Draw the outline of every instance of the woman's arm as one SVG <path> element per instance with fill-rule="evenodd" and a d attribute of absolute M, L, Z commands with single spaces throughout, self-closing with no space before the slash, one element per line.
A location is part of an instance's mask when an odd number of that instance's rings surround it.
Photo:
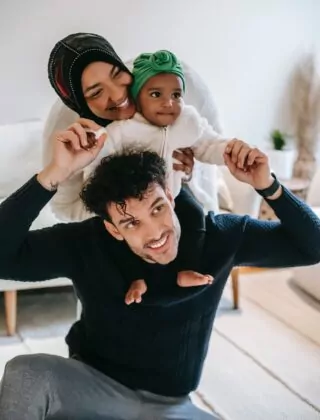
<path fill-rule="evenodd" d="M 59 186 L 59 190 L 58 191 L 50 202 L 51 208 L 56 217 L 63 221 L 81 221 L 92 217 L 93 215 L 86 211 L 79 196 L 84 180 L 84 172 L 81 171 Z M 45 124 L 43 136 L 43 166 L 45 167 L 51 160 L 55 133 L 64 130 L 75 122 L 80 117 L 75 112 L 69 109 L 59 100 L 57 100 L 51 109 Z"/>

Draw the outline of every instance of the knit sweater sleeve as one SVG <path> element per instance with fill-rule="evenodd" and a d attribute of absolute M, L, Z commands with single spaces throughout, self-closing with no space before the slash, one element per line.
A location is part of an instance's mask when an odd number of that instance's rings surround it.
<path fill-rule="evenodd" d="M 86 210 L 79 196 L 81 190 L 84 182 L 84 172 L 80 171 L 71 178 L 66 181 L 59 186 L 59 190 L 50 202 L 51 209 L 57 218 L 63 221 L 81 221 L 94 216 Z M 74 112 L 70 110 L 59 100 L 52 107 L 46 121 L 43 134 L 43 165 L 46 166 L 50 161 L 52 157 L 52 149 L 55 132 L 66 129 L 80 117 Z"/>
<path fill-rule="evenodd" d="M 261 221 L 247 217 L 244 219 L 242 240 L 235 257 L 235 265 L 253 266 L 262 267 L 290 267 L 317 264 L 320 260 L 320 220 L 312 210 L 305 203 L 283 187 L 283 191 L 281 195 L 278 199 L 267 201 L 279 219 L 279 221 Z"/>
<path fill-rule="evenodd" d="M 0 204 L 0 278 L 5 279 L 24 281 L 39 281 L 62 277 L 71 277 L 73 268 L 76 264 L 76 258 L 72 258 L 75 240 L 73 236 L 73 224 L 59 224 L 49 228 L 30 231 L 30 227 L 42 209 L 49 201 L 53 197 L 54 193 L 48 191 L 41 186 L 35 176 Z"/>

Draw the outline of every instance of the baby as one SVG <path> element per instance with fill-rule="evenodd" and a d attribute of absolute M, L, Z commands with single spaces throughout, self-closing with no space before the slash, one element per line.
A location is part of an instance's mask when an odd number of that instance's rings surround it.
<path fill-rule="evenodd" d="M 174 54 L 168 51 L 162 50 L 152 54 L 144 53 L 135 59 L 132 72 L 134 77 L 131 93 L 138 111 L 131 120 L 116 121 L 106 127 L 107 140 L 97 159 L 86 170 L 87 176 L 91 173 L 103 157 L 128 147 L 151 150 L 156 152 L 166 160 L 168 171 L 168 186 L 175 198 L 180 193 L 184 172 L 172 170 L 173 160 L 172 155 L 173 151 L 188 147 L 192 149 L 195 158 L 202 162 L 220 165 L 224 164 L 223 156 L 228 140 L 223 138 L 208 124 L 207 120 L 199 115 L 195 108 L 184 104 L 183 97 L 185 90 L 185 80 L 182 66 Z M 201 278 L 201 284 L 210 284 L 213 280 L 211 276 L 203 276 L 193 270 L 199 263 L 205 228 L 205 220 L 204 211 L 195 211 L 190 221 L 194 235 L 182 237 L 183 247 L 179 250 L 178 259 L 178 285 L 183 286 L 191 286 Z M 141 296 L 147 291 L 146 282 L 137 276 L 126 294 L 125 303 L 141 302 Z"/>

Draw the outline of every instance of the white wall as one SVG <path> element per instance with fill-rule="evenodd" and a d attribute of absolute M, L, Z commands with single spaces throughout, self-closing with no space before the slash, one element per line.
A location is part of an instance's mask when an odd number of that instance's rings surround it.
<path fill-rule="evenodd" d="M 47 79 L 46 69 L 49 52 L 59 38 L 76 31 L 90 31 L 104 35 L 111 41 L 122 58 L 132 57 L 142 51 L 164 48 L 171 49 L 194 66 L 206 80 L 216 99 L 226 133 L 236 135 L 256 144 L 261 143 L 275 125 L 281 125 L 282 111 L 281 106 L 291 71 L 303 52 L 314 46 L 320 34 L 320 0 L 139 0 L 50 0 L 30 0 L 23 2 L 16 0 L 1 0 L 0 17 L 0 50 L 1 54 L 0 79 L 0 124 L 13 123 L 26 120 L 43 118 L 55 97 Z"/>

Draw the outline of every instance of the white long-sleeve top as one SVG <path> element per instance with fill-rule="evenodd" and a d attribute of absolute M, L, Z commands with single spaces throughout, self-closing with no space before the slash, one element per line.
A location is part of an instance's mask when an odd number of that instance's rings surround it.
<path fill-rule="evenodd" d="M 136 113 L 133 118 L 127 120 L 115 121 L 106 127 L 107 134 L 107 138 L 103 148 L 93 163 L 85 169 L 85 177 L 89 176 L 90 174 L 100 162 L 102 158 L 109 155 L 127 148 L 134 149 L 154 151 L 165 159 L 167 168 L 168 178 L 168 185 L 175 198 L 179 193 L 181 188 L 182 178 L 186 175 L 182 172 L 173 170 L 173 151 L 188 147 L 193 150 L 194 156 L 196 160 L 206 163 L 220 165 L 224 165 L 223 154 L 227 141 L 214 130 L 205 118 L 201 117 L 195 108 L 189 105 L 184 105 L 180 115 L 173 124 L 165 127 L 156 126 L 147 121 L 140 113 Z M 196 187 L 193 191 L 196 198 L 201 202 L 201 194 Z"/>
<path fill-rule="evenodd" d="M 51 208 L 53 212 L 60 220 L 69 221 L 80 221 L 93 216 L 91 213 L 87 212 L 79 196 L 81 190 L 85 179 L 85 172 L 81 171 L 68 180 L 61 184 L 57 192 L 50 203 Z M 194 69 L 187 64 L 183 62 L 184 71 L 186 82 L 186 91 L 184 97 L 185 103 L 194 106 L 202 117 L 205 117 L 216 132 L 221 132 L 218 116 L 217 109 L 212 96 L 208 87 Z M 200 202 L 204 207 L 205 211 L 213 210 L 218 212 L 218 199 L 216 166 L 195 161 L 192 178 L 188 185 L 192 193 L 196 190 Z M 65 106 L 60 99 L 57 99 L 50 111 L 46 120 L 43 135 L 43 164 L 46 165 L 50 162 L 52 155 L 52 148 L 54 140 L 54 136 L 57 131 L 64 130 L 77 121 L 79 115 Z M 132 62 L 127 63 L 128 69 L 132 68 Z"/>

